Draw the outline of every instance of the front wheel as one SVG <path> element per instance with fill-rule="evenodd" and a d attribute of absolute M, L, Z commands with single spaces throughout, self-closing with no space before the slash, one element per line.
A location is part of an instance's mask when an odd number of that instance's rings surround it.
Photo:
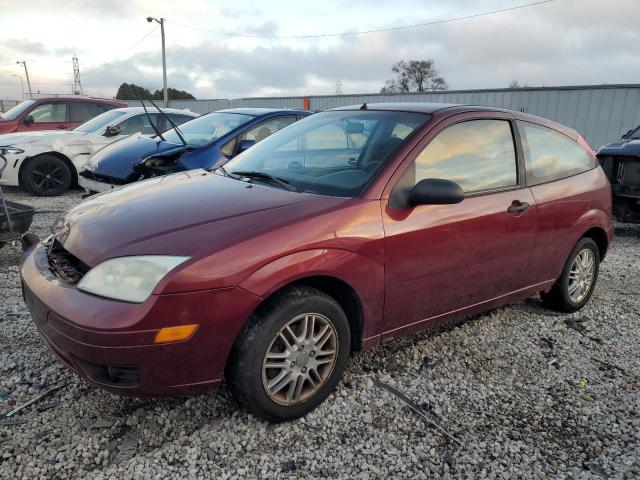
<path fill-rule="evenodd" d="M 234 396 L 241 405 L 256 415 L 271 421 L 290 420 L 304 415 L 315 408 L 326 399 L 334 389 L 346 366 L 350 350 L 350 331 L 347 319 L 340 305 L 331 297 L 316 289 L 302 286 L 289 288 L 279 293 L 250 318 L 249 322 L 235 344 L 226 372 L 227 381 Z"/>
<path fill-rule="evenodd" d="M 72 181 L 72 173 L 66 162 L 62 159 L 54 155 L 44 154 L 33 158 L 25 165 L 22 176 L 22 182 L 24 187 L 32 193 L 38 196 L 55 196 L 60 195 L 65 192 L 70 188 Z"/>
<path fill-rule="evenodd" d="M 595 287 L 599 271 L 600 256 L 597 244 L 590 238 L 585 237 L 580 240 L 574 248 L 566 261 L 562 274 L 550 291 L 541 295 L 543 302 L 546 306 L 555 310 L 572 313 L 580 309 L 589 301 Z"/>

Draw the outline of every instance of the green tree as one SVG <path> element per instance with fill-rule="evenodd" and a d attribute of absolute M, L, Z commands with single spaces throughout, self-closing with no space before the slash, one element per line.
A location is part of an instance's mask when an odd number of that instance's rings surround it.
<path fill-rule="evenodd" d="M 167 90 L 169 100 L 188 99 L 196 99 L 193 95 L 183 90 L 178 90 L 174 88 L 169 87 Z M 164 96 L 163 90 L 156 90 L 153 94 L 152 98 L 162 100 Z"/>
<path fill-rule="evenodd" d="M 133 84 L 124 83 L 120 85 L 115 98 L 119 99 L 128 100 L 147 99 L 151 99 L 152 95 L 150 91 L 146 88 Z"/>
<path fill-rule="evenodd" d="M 142 99 L 146 100 L 150 99 L 155 100 L 163 100 L 164 98 L 163 90 L 159 89 L 155 90 L 152 94 L 149 89 L 130 83 L 124 83 L 120 85 L 115 98 L 125 100 L 135 100 Z M 193 95 L 188 92 L 169 87 L 167 90 L 169 100 L 188 99 L 196 99 Z"/>

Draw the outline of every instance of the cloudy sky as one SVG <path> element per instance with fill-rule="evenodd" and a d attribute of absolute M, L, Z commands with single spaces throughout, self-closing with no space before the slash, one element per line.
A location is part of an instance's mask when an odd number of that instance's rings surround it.
<path fill-rule="evenodd" d="M 640 0 L 559 0 L 513 11 L 424 27 L 359 35 L 318 38 L 247 38 L 211 33 L 286 36 L 350 32 L 409 25 L 471 15 L 526 4 L 536 0 L 335 0 L 331 1 L 257 0 L 214 1 L 210 0 L 0 0 L 0 99 L 21 98 L 20 77 L 25 75 L 16 60 L 27 60 L 33 91 L 52 93 L 70 93 L 72 82 L 72 55 L 78 55 L 84 89 L 90 95 L 112 97 L 121 82 L 132 82 L 153 89 L 162 87 L 159 25 L 145 21 L 147 15 L 166 18 L 167 55 L 169 86 L 190 91 L 198 98 L 221 98 L 334 93 L 339 79 L 344 93 L 376 93 L 391 76 L 390 65 L 399 60 L 432 58 L 452 89 L 505 87 L 513 80 L 536 86 L 640 82 Z"/>

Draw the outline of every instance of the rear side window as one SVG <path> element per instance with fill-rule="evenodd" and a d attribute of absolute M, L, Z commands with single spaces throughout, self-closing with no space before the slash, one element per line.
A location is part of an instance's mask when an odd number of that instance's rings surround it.
<path fill-rule="evenodd" d="M 595 165 L 595 160 L 586 150 L 575 141 L 561 133 L 549 128 L 526 122 L 518 121 L 519 131 L 522 139 L 525 161 L 527 181 L 528 185 L 535 185 L 561 179 L 593 169 Z"/>
<path fill-rule="evenodd" d="M 158 128 L 159 115 L 151 112 L 149 115 L 139 114 L 132 116 L 118 124 L 120 128 L 120 135 L 131 135 L 139 132 L 144 135 L 154 135 L 155 131 L 148 118 L 151 117 L 154 125 Z"/>
<path fill-rule="evenodd" d="M 507 120 L 490 120 L 472 120 L 456 124 L 443 130 L 428 144 L 415 160 L 415 184 L 424 179 L 445 179 L 457 182 L 466 193 L 517 186 L 517 169 L 516 154 L 511 127 Z"/>
<path fill-rule="evenodd" d="M 94 117 L 99 113 L 98 108 L 96 103 L 84 102 L 69 102 L 70 114 L 70 122 L 84 122 Z"/>

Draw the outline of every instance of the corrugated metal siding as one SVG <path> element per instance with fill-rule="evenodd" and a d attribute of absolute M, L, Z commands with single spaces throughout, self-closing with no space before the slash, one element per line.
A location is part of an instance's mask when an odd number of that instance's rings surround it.
<path fill-rule="evenodd" d="M 545 117 L 576 129 L 595 148 L 620 138 L 622 134 L 640 124 L 640 85 L 603 85 L 597 86 L 559 87 L 454 91 L 399 94 L 373 94 L 330 96 L 309 96 L 310 110 L 323 110 L 347 105 L 367 103 L 411 102 L 453 103 L 491 106 L 525 112 Z M 191 100 L 169 101 L 172 108 L 187 108 L 199 114 L 226 108 L 255 107 L 302 109 L 304 96 L 294 97 L 277 97 L 204 100 Z M 140 102 L 125 101 L 133 106 Z"/>
<path fill-rule="evenodd" d="M 184 109 L 188 109 L 193 112 L 201 114 L 209 113 L 218 110 L 229 108 L 229 100 L 225 99 L 213 99 L 209 100 L 169 100 L 169 108 Z M 121 100 L 129 106 L 141 106 L 140 101 L 138 100 Z M 163 102 L 162 100 L 154 100 L 154 103 L 160 107 L 162 106 Z M 152 104 L 145 100 L 145 106 L 153 108 Z"/>

